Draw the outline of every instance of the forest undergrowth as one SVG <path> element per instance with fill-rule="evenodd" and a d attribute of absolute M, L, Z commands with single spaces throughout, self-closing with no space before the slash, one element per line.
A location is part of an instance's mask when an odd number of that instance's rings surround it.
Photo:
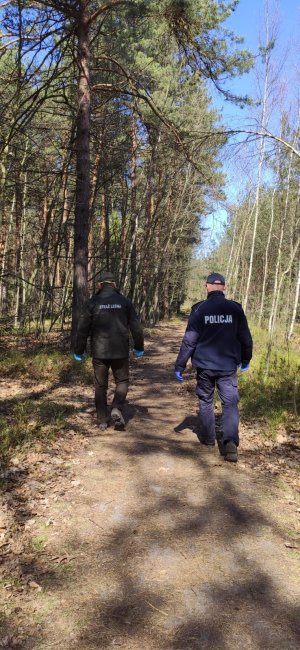
<path fill-rule="evenodd" d="M 48 389 L 50 383 L 53 390 L 61 386 L 93 386 L 92 361 L 88 356 L 82 364 L 75 363 L 69 351 L 69 335 L 64 333 L 53 332 L 41 341 L 31 334 L 3 336 L 0 343 L 1 357 L 0 362 L 1 384 L 8 387 L 9 398 L 2 400 L 0 411 L 0 444 L 1 466 L 7 467 L 16 452 L 25 453 L 37 444 L 48 445 L 70 429 L 69 419 L 75 414 L 71 405 L 58 405 L 52 401 Z M 249 372 L 239 376 L 240 406 L 242 426 L 247 429 L 250 448 L 257 464 L 281 477 L 291 479 L 295 486 L 299 485 L 300 393 L 300 357 L 296 340 L 286 348 L 283 336 L 277 338 L 277 344 L 273 347 L 268 375 L 266 377 L 266 349 L 267 339 L 264 330 L 253 327 L 254 337 L 254 355 Z M 194 392 L 194 371 L 187 369 L 185 388 L 188 392 Z M 18 391 L 18 399 L 14 398 L 14 384 L 24 388 L 23 394 Z M 155 327 L 145 333 L 155 338 Z M 266 456 L 275 456 L 266 468 Z M 170 321 L 175 329 L 178 325 L 179 319 Z M 216 403 L 217 412 L 220 408 L 217 398 Z"/>
<path fill-rule="evenodd" d="M 259 647 L 298 649 L 297 566 L 299 550 L 299 421 L 294 411 L 293 400 L 286 400 L 281 394 L 278 421 L 271 423 L 271 410 L 247 409 L 247 396 L 252 389 L 253 399 L 263 390 L 279 395 L 281 384 L 274 385 L 275 372 L 264 384 L 259 375 L 259 342 L 249 376 L 240 377 L 241 410 L 239 462 L 235 465 L 223 462 L 216 447 L 211 451 L 199 444 L 194 370 L 188 366 L 181 385 L 174 380 L 174 364 L 185 322 L 162 323 L 146 334 L 144 359 L 131 359 L 131 385 L 124 411 L 126 431 L 116 433 L 111 427 L 103 435 L 98 430 L 94 413 L 91 359 L 75 365 L 68 350 L 68 338 L 54 332 L 46 343 L 27 336 L 2 340 L 1 418 L 0 521 L 0 646 L 18 650 L 49 650 L 54 647 L 82 650 L 120 646 L 127 650 L 175 650 L 205 648 L 236 650 L 237 646 L 255 650 Z M 231 610 L 239 612 L 239 629 L 232 630 Z M 258 609 L 260 625 L 254 626 Z M 272 644 L 264 637 L 267 629 Z M 110 399 L 114 382 L 109 383 Z M 216 402 L 216 416 L 221 406 Z"/>
<path fill-rule="evenodd" d="M 277 334 L 276 343 L 272 347 L 269 366 L 267 371 L 268 341 L 266 330 L 251 325 L 254 341 L 254 353 L 249 372 L 240 377 L 240 388 L 242 412 L 245 419 L 254 417 L 261 418 L 265 423 L 268 434 L 275 439 L 278 432 L 283 426 L 288 434 L 299 421 L 300 405 L 300 387 L 299 383 L 300 371 L 299 336 L 295 334 L 293 343 L 287 344 L 284 338 L 284 333 L 279 330 Z"/>

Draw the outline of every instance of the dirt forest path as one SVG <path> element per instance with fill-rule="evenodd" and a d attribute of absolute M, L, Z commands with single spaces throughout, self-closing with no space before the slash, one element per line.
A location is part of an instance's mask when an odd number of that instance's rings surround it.
<path fill-rule="evenodd" d="M 98 432 L 93 422 L 93 388 L 59 386 L 52 395 L 58 401 L 77 405 L 73 420 L 73 441 L 68 454 L 61 441 L 49 454 L 49 469 L 38 478 L 27 477 L 28 487 L 36 496 L 34 509 L 27 517 L 25 528 L 36 548 L 25 560 L 20 559 L 21 570 L 27 577 L 27 588 L 19 587 L 20 603 L 10 614 L 15 633 L 7 626 L 0 639 L 0 647 L 42 650 L 94 650 L 120 648 L 127 650 L 293 650 L 300 648 L 300 598 L 299 551 L 296 544 L 289 544 L 290 531 L 295 532 L 297 512 L 291 496 L 243 463 L 243 450 L 238 465 L 226 464 L 216 450 L 212 451 L 200 445 L 195 432 L 197 402 L 194 393 L 173 381 L 173 366 L 183 328 L 161 326 L 148 345 L 144 359 L 133 361 L 132 380 L 126 412 L 128 423 L 125 432 Z M 37 452 L 32 463 L 42 461 Z"/>

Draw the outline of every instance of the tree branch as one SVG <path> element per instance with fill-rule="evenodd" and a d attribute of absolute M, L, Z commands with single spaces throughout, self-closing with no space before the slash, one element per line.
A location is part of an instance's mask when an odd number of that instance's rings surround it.
<path fill-rule="evenodd" d="M 208 135 L 209 137 L 238 135 L 240 134 L 253 135 L 259 137 L 268 138 L 277 142 L 281 144 L 293 153 L 300 159 L 300 151 L 297 149 L 290 143 L 285 140 L 281 137 L 266 130 L 262 131 L 249 129 L 232 129 L 230 130 L 215 131 Z"/>
<path fill-rule="evenodd" d="M 134 4 L 133 2 L 129 2 L 128 0 L 111 0 L 110 2 L 98 8 L 90 17 L 88 21 L 88 24 L 90 24 L 96 20 L 98 16 L 104 13 L 113 9 L 117 6 L 121 5 L 125 5 Z"/>

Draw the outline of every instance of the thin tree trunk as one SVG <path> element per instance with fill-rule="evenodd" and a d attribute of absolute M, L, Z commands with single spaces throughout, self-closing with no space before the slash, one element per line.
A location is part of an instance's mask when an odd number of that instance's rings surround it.
<path fill-rule="evenodd" d="M 21 253 L 21 248 L 22 244 L 21 237 L 23 210 L 22 181 L 21 183 L 21 166 L 20 161 L 16 161 L 15 194 L 16 198 L 15 203 L 15 298 L 14 321 L 14 326 L 17 327 L 19 322 L 20 296 L 20 275 Z"/>
<path fill-rule="evenodd" d="M 90 108 L 91 102 L 90 77 L 89 20 L 85 9 L 83 9 L 82 16 L 77 28 L 78 46 L 78 65 L 79 69 L 78 92 L 77 146 L 76 175 L 76 197 L 74 231 L 74 250 L 73 283 L 72 324 L 71 341 L 73 347 L 75 340 L 78 320 L 84 303 L 88 297 L 88 243 L 89 221 L 90 189 Z"/>
<path fill-rule="evenodd" d="M 292 168 L 293 154 L 291 151 L 290 157 L 287 180 L 287 184 L 285 201 L 283 215 L 281 222 L 279 241 L 277 254 L 277 258 L 275 272 L 275 277 L 274 281 L 272 302 L 268 326 L 269 336 L 272 337 L 273 332 L 275 324 L 277 313 L 278 296 L 279 286 L 279 278 L 280 270 L 282 259 L 283 245 L 283 241 L 285 232 L 288 209 L 290 192 L 290 181 Z"/>
<path fill-rule="evenodd" d="M 1 263 L 0 291 L 0 312 L 2 315 L 5 295 L 4 294 L 4 278 L 6 263 L 7 262 L 6 258 L 8 247 L 10 235 L 12 230 L 13 220 L 15 209 L 15 202 L 16 194 L 14 193 L 11 207 L 9 220 L 6 234 L 4 242 L 3 255 Z"/>
<path fill-rule="evenodd" d="M 88 261 L 88 276 L 95 278 L 96 269 L 95 256 L 95 242 L 94 238 L 95 232 L 94 228 L 95 220 L 95 210 L 96 204 L 97 194 L 99 183 L 101 163 L 102 149 L 102 139 L 101 137 L 98 146 L 99 148 L 96 154 L 94 164 L 92 179 L 91 184 L 90 207 L 90 214 L 89 235 L 88 239 L 89 243 L 88 250 L 89 248 Z M 94 283 L 93 290 L 95 287 L 95 281 Z"/>
<path fill-rule="evenodd" d="M 286 319 L 286 337 L 288 341 L 288 329 L 289 331 L 292 316 L 291 315 L 291 310 L 293 313 L 293 306 L 292 308 L 293 298 L 294 279 L 295 273 L 297 276 L 297 271 L 292 266 L 290 273 L 288 285 L 287 305 L 284 311 Z M 295 233 L 298 233 L 299 219 L 296 218 L 298 213 L 300 202 L 300 184 L 298 184 L 298 190 L 295 205 L 292 206 L 292 214 L 290 222 L 290 255 L 292 258 L 294 243 Z M 299 134 L 299 128 L 298 131 Z"/>
<path fill-rule="evenodd" d="M 265 379 L 268 375 L 270 365 L 272 348 L 273 342 L 273 338 L 279 301 L 283 282 L 287 274 L 289 273 L 300 245 L 300 236 L 298 238 L 293 251 L 293 254 L 286 269 L 282 273 L 279 280 L 278 284 L 277 293 L 275 299 L 275 304 L 273 310 L 273 321 L 272 319 L 271 329 L 269 329 L 269 337 L 267 351 L 267 359 L 266 364 Z"/>
<path fill-rule="evenodd" d="M 133 301 L 134 298 L 137 276 L 137 249 L 136 240 L 138 224 L 138 216 L 136 206 L 137 178 L 137 137 L 136 114 L 133 106 L 132 110 L 131 123 L 131 225 L 130 229 L 132 242 L 130 254 L 130 296 Z"/>
<path fill-rule="evenodd" d="M 294 300 L 293 311 L 288 336 L 288 340 L 290 340 L 292 336 L 293 336 L 295 323 L 296 319 L 299 300 L 300 286 L 300 259 L 299 257 L 298 272 L 298 277 L 296 287 Z"/>
<path fill-rule="evenodd" d="M 265 147 L 265 137 L 260 137 L 260 144 L 258 166 L 256 191 L 255 204 L 255 210 L 250 257 L 246 287 L 243 305 L 244 310 L 246 310 L 249 298 L 250 287 L 252 278 L 253 264 L 256 242 L 257 230 L 259 215 L 259 205 L 261 185 L 261 178 L 264 159 Z M 262 102 L 261 125 L 263 131 L 266 127 L 268 122 L 267 109 L 269 86 L 270 60 L 270 51 L 266 49 L 265 57 L 265 67 L 264 86 Z M 268 20 L 269 16 L 267 12 L 266 43 L 266 48 L 269 46 L 269 27 Z"/>
<path fill-rule="evenodd" d="M 226 277 L 226 284 L 228 283 L 229 284 L 230 282 L 232 269 L 231 268 L 231 264 L 235 247 L 236 236 L 237 224 L 237 209 L 235 212 L 234 218 L 234 222 L 233 235 L 231 245 L 230 252 L 227 265 L 225 279 Z"/>
<path fill-rule="evenodd" d="M 260 328 L 263 315 L 266 291 L 266 286 L 269 269 L 269 253 L 271 240 L 273 233 L 274 218 L 275 214 L 274 207 L 274 203 L 276 191 L 276 186 L 272 192 L 271 211 L 271 218 L 268 231 L 267 246 L 266 244 L 264 270 L 262 287 L 261 294 L 261 301 L 259 314 L 258 325 Z"/>
<path fill-rule="evenodd" d="M 241 262 L 244 250 L 245 243 L 247 236 L 249 226 L 250 226 L 255 205 L 254 203 L 250 210 L 250 196 L 249 199 L 249 211 L 241 230 L 241 233 L 239 238 L 235 257 L 233 261 L 233 265 L 234 273 L 232 277 L 232 290 L 229 295 L 234 299 L 240 296 L 236 296 L 237 284 L 239 284 L 241 291 L 243 287 L 243 283 L 237 281 L 239 280 L 240 272 Z"/>
<path fill-rule="evenodd" d="M 0 164 L 1 173 L 0 188 L 0 254 L 2 269 L 5 265 L 5 259 L 7 239 L 6 227 L 6 188 L 7 168 L 7 164 L 8 146 L 6 146 L 3 152 Z M 0 294 L 0 299 L 2 302 L 2 294 Z M 11 213 L 10 218 L 11 220 Z"/>
<path fill-rule="evenodd" d="M 22 201 L 23 205 L 22 221 L 21 228 L 21 250 L 20 269 L 22 296 L 22 300 L 21 302 L 23 310 L 25 308 L 26 298 L 26 284 L 25 279 L 24 256 L 24 251 L 25 241 L 27 222 L 27 206 L 28 184 L 28 173 L 26 167 L 26 162 L 28 150 L 29 141 L 27 136 L 25 147 L 25 150 L 21 165 L 22 165 L 22 171 L 24 179 L 23 184 L 23 197 Z M 23 313 L 22 315 L 22 321 L 23 319 Z"/>
<path fill-rule="evenodd" d="M 109 219 L 110 211 L 110 203 L 106 187 L 105 194 L 104 214 L 105 232 L 105 238 L 104 242 L 105 246 L 106 270 L 110 270 L 110 223 Z"/>
<path fill-rule="evenodd" d="M 248 302 L 253 268 L 253 263 L 256 240 L 257 230 L 259 214 L 259 207 L 260 189 L 262 168 L 264 159 L 265 143 L 264 139 L 262 137 L 260 140 L 260 150 L 258 167 L 257 184 L 256 188 L 255 205 L 254 223 L 253 224 L 252 239 L 250 257 L 246 287 L 246 288 L 243 304 L 244 311 L 245 309 L 246 311 Z"/>

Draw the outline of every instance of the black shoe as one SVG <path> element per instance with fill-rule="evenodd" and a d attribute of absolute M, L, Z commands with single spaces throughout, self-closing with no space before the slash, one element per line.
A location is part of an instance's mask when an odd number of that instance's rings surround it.
<path fill-rule="evenodd" d="M 238 459 L 237 449 L 237 445 L 234 441 L 230 441 L 226 443 L 225 442 L 224 449 L 225 449 L 224 453 L 224 457 L 225 461 L 234 462 L 236 463 Z"/>
<path fill-rule="evenodd" d="M 215 447 L 215 442 L 206 441 L 206 440 L 200 438 L 200 443 L 208 447 L 212 447 L 211 448 Z"/>
<path fill-rule="evenodd" d="M 113 408 L 111 412 L 111 419 L 113 423 L 115 428 L 118 430 L 123 430 L 125 427 L 125 421 L 123 416 L 121 412 L 118 408 Z"/>

